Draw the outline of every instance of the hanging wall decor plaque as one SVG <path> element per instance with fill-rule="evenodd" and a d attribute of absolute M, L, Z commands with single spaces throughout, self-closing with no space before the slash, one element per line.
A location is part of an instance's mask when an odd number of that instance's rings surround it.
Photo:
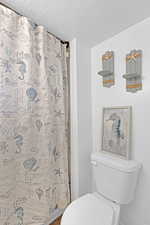
<path fill-rule="evenodd" d="M 112 51 L 108 51 L 103 55 L 102 56 L 102 66 L 103 70 L 97 73 L 103 77 L 103 86 L 106 87 L 110 88 L 110 87 L 114 85 L 114 52 Z"/>
<path fill-rule="evenodd" d="M 124 76 L 122 77 L 126 79 L 126 89 L 129 93 L 130 92 L 134 93 L 140 90 L 142 90 L 142 79 L 141 75 L 142 71 L 142 51 L 140 50 L 133 50 L 128 54 L 126 56 L 126 74 L 122 75 Z"/>

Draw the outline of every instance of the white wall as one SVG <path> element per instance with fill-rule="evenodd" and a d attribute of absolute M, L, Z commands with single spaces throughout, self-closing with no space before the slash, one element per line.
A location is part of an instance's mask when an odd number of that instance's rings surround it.
<path fill-rule="evenodd" d="M 71 127 L 70 132 L 71 141 L 70 139 L 71 155 L 71 161 L 70 165 L 71 173 L 71 200 L 75 200 L 79 195 L 79 155 L 78 148 L 79 150 L 78 141 L 78 109 L 77 90 L 77 41 L 78 40 L 74 39 L 70 42 L 70 129 Z"/>
<path fill-rule="evenodd" d="M 92 72 L 91 76 L 92 86 L 92 101 L 93 139 L 93 148 L 95 151 L 99 151 L 101 147 L 101 135 L 102 113 L 102 107 L 119 106 L 125 106 L 132 105 L 133 109 L 132 132 L 132 158 L 140 162 L 142 162 L 143 166 L 139 181 L 135 199 L 130 205 L 122 207 L 121 219 L 124 225 L 149 225 L 150 223 L 150 149 L 150 18 L 140 23 L 135 25 L 113 37 L 96 46 L 92 50 Z M 132 49 L 143 49 L 143 90 L 134 94 L 125 92 L 125 80 L 121 77 L 125 72 L 125 56 Z M 115 53 L 115 67 L 116 85 L 111 88 L 103 88 L 101 77 L 96 73 L 101 70 L 101 55 L 107 50 L 113 50 Z"/>
<path fill-rule="evenodd" d="M 83 42 L 81 42 L 78 38 L 77 43 L 77 80 L 78 86 L 77 84 L 78 100 L 78 144 L 79 172 L 79 196 L 83 195 L 91 190 L 91 184 L 90 155 L 92 151 L 92 134 L 91 113 L 91 72 L 90 74 L 91 68 L 91 52 L 89 46 L 88 46 Z"/>
<path fill-rule="evenodd" d="M 71 102 L 71 173 L 72 177 L 71 178 L 72 200 L 73 200 L 82 195 L 90 191 L 91 189 L 91 177 L 90 160 L 90 156 L 92 149 L 92 138 L 91 115 L 91 86 L 90 77 L 91 55 L 90 48 L 78 39 L 75 39 L 70 42 L 71 52 L 71 60 L 70 67 L 71 71 L 70 80 Z"/>

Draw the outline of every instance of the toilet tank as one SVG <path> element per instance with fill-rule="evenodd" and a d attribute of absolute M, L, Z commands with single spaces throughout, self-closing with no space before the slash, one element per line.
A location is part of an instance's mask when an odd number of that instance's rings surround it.
<path fill-rule="evenodd" d="M 93 168 L 93 179 L 96 187 L 96 191 L 106 198 L 119 204 L 128 204 L 134 197 L 137 182 L 138 176 L 141 166 L 141 164 L 135 161 L 131 160 L 126 160 L 111 156 L 108 155 L 103 153 L 97 152 L 99 153 L 93 153 L 91 156 L 91 161 Z"/>

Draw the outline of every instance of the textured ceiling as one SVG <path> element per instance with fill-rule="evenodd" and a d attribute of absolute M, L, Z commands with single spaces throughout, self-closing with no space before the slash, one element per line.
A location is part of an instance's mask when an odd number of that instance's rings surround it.
<path fill-rule="evenodd" d="M 88 0 L 2 0 L 1 2 L 6 4 L 22 14 L 29 17 L 34 21 L 39 24 L 44 25 L 48 30 L 61 38 L 65 40 L 70 40 L 75 37 L 80 39 L 90 46 L 93 46 L 114 35 L 126 28 L 150 16 L 150 0 Z"/>

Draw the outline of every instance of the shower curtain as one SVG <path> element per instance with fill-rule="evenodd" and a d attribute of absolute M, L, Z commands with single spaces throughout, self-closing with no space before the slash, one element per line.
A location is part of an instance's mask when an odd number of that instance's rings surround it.
<path fill-rule="evenodd" d="M 68 128 L 68 74 L 66 60 L 66 46 L 62 44 L 59 40 L 45 30 L 42 26 L 38 26 L 25 17 L 19 15 L 3 6 L 0 6 L 0 225 L 46 225 L 61 212 L 66 207 L 69 202 L 68 156 L 69 129 Z"/>

